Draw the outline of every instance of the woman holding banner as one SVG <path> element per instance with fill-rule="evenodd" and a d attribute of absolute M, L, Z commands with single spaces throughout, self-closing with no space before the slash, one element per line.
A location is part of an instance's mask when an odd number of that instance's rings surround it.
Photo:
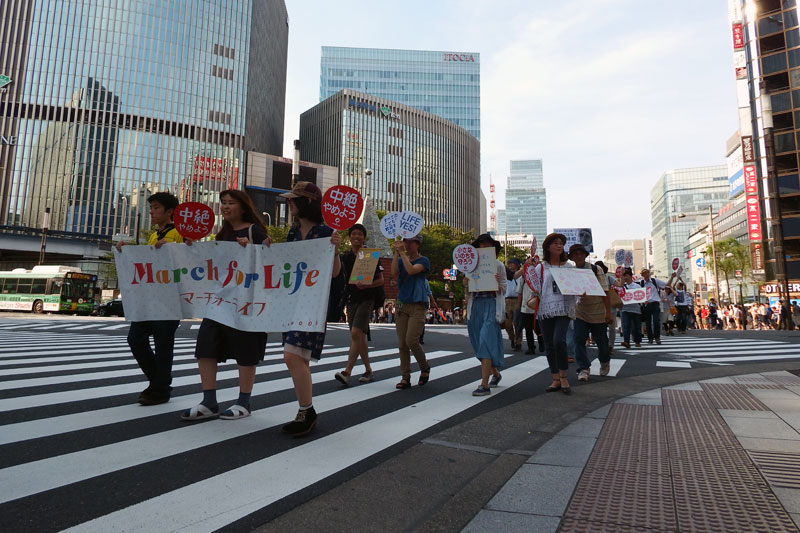
<path fill-rule="evenodd" d="M 553 269 L 574 267 L 568 260 L 564 248 L 567 239 L 563 234 L 551 233 L 543 241 L 543 270 L 540 283 L 539 294 L 539 303 L 537 315 L 545 343 L 546 355 L 552 376 L 552 384 L 546 388 L 547 392 L 561 391 L 565 394 L 569 394 L 571 390 L 567 376 L 568 365 L 567 352 L 567 334 L 570 322 L 575 318 L 576 297 L 562 294 L 551 273 Z"/>
<path fill-rule="evenodd" d="M 304 437 L 315 428 L 317 417 L 312 400 L 312 378 L 309 364 L 311 360 L 319 361 L 325 338 L 325 332 L 288 331 L 283 333 L 284 353 L 284 360 L 292 378 L 299 407 L 295 420 L 284 425 L 282 431 L 294 437 Z M 299 241 L 320 238 L 329 238 L 331 243 L 338 248 L 341 241 L 340 234 L 324 224 L 321 206 L 322 194 L 319 188 L 311 182 L 298 181 L 290 192 L 279 195 L 288 199 L 288 204 L 291 215 L 296 221 L 288 233 L 287 242 Z M 335 253 L 333 258 L 334 264 L 331 277 L 336 278 L 342 269 L 339 254 Z M 268 246 L 272 241 L 268 238 L 265 242 Z"/>
<path fill-rule="evenodd" d="M 505 297 L 507 280 L 506 269 L 502 262 L 495 260 L 496 266 L 495 270 L 498 287 L 497 291 L 487 291 L 469 292 L 469 299 L 467 303 L 467 320 L 469 340 L 474 351 L 481 364 L 481 383 L 471 395 L 476 396 L 485 396 L 491 393 L 490 388 L 498 385 L 502 377 L 498 369 L 504 368 L 504 355 L 501 325 L 504 320 L 511 320 L 506 313 L 506 302 Z M 477 248 L 495 248 L 495 257 L 499 256 L 502 245 L 488 234 L 482 234 L 471 245 Z M 514 340 L 512 335 L 512 345 Z"/>
<path fill-rule="evenodd" d="M 195 353 L 198 363 L 204 397 L 200 404 L 183 412 L 181 419 L 191 421 L 220 417 L 224 419 L 239 419 L 250 415 L 250 398 L 255 380 L 257 364 L 263 360 L 268 334 L 261 332 L 243 331 L 204 317 L 198 331 Z M 223 220 L 222 228 L 216 235 L 215 240 L 238 242 L 242 247 L 257 242 L 261 242 L 267 237 L 266 228 L 256 213 L 252 201 L 247 194 L 239 190 L 228 190 L 220 192 L 220 207 Z M 238 365 L 240 393 L 235 404 L 220 414 L 216 393 L 216 379 L 218 364 L 226 361 L 228 357 L 234 358 Z M 186 244 L 191 245 L 191 240 L 186 239 Z"/>

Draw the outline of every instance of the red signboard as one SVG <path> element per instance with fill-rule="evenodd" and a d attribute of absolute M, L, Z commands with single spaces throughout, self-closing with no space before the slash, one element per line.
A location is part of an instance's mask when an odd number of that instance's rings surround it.
<path fill-rule="evenodd" d="M 732 24 L 733 46 L 734 50 L 738 50 L 744 48 L 743 26 L 741 22 L 737 22 Z"/>
<path fill-rule="evenodd" d="M 215 221 L 214 211 L 211 208 L 201 203 L 195 202 L 186 202 L 181 204 L 175 209 L 173 219 L 176 229 L 181 236 L 194 240 L 201 239 L 210 233 Z"/>
<path fill-rule="evenodd" d="M 744 177 L 745 181 L 745 190 L 746 194 L 751 195 L 758 195 L 758 185 L 757 178 L 756 169 L 755 165 L 745 165 L 743 168 Z"/>
<path fill-rule="evenodd" d="M 347 186 L 341 185 L 337 185 L 328 189 L 324 195 L 322 201 L 322 212 L 325 223 L 332 228 L 339 230 L 344 230 L 353 226 L 361 215 L 364 207 L 364 200 L 357 190 Z"/>
<path fill-rule="evenodd" d="M 678 258 L 674 258 L 672 262 L 672 268 L 673 270 L 677 270 L 678 266 L 680 265 L 680 261 Z"/>
<path fill-rule="evenodd" d="M 746 198 L 746 207 L 749 239 L 752 241 L 758 241 L 762 240 L 761 222 L 759 200 L 757 196 L 752 196 L 748 195 Z"/>

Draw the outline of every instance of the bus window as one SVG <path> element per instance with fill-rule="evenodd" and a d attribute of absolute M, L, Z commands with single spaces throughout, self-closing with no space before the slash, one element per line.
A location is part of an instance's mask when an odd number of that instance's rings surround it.
<path fill-rule="evenodd" d="M 11 279 L 5 278 L 3 286 L 3 294 L 17 294 L 17 279 Z"/>
<path fill-rule="evenodd" d="M 54 295 L 60 295 L 62 286 L 62 281 L 59 279 L 48 279 L 48 287 L 47 294 Z"/>
<path fill-rule="evenodd" d="M 18 279 L 17 294 L 31 294 L 32 280 L 30 279 Z"/>
<path fill-rule="evenodd" d="M 62 289 L 61 293 L 62 299 L 72 299 L 73 297 L 72 285 L 71 280 L 65 279 L 63 283 Z"/>
<path fill-rule="evenodd" d="M 43 279 L 34 279 L 32 285 L 31 294 L 44 294 L 46 291 L 46 284 L 47 280 L 42 278 Z"/>

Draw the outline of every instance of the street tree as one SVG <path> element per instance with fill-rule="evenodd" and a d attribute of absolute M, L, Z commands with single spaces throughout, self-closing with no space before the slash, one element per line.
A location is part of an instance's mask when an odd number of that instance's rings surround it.
<path fill-rule="evenodd" d="M 752 279 L 749 249 L 734 238 L 733 237 L 724 240 L 715 242 L 716 254 L 715 258 L 711 246 L 707 246 L 706 250 L 707 264 L 707 268 L 713 270 L 716 261 L 717 270 L 723 274 L 726 281 L 726 285 L 730 291 L 730 277 L 734 276 L 736 271 L 741 271 L 742 279 L 742 285 L 744 285 L 745 279 Z"/>

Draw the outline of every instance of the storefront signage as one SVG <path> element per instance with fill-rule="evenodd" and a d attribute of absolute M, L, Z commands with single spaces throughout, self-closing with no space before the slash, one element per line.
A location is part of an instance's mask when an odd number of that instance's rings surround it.
<path fill-rule="evenodd" d="M 17 143 L 17 137 L 15 136 L 4 136 L 0 135 L 0 145 L 5 146 L 15 146 Z"/>
<path fill-rule="evenodd" d="M 746 199 L 747 208 L 748 231 L 750 240 L 761 240 L 760 210 L 758 197 L 752 196 L 748 196 Z"/>
<path fill-rule="evenodd" d="M 778 287 L 782 288 L 782 285 L 776 284 L 766 284 L 760 287 L 760 292 L 767 294 L 777 294 L 780 292 Z M 789 283 L 789 292 L 797 293 L 800 292 L 800 283 Z"/>
<path fill-rule="evenodd" d="M 746 163 L 754 163 L 755 161 L 754 153 L 753 142 L 752 136 L 742 136 L 741 139 L 743 162 Z"/>
<path fill-rule="evenodd" d="M 764 264 L 763 259 L 763 252 L 761 243 L 754 243 L 756 242 L 750 244 L 752 274 L 757 275 L 761 275 L 765 274 Z"/>
<path fill-rule="evenodd" d="M 452 61 L 471 62 L 475 62 L 474 56 L 471 54 L 443 53 L 443 61 Z"/>

